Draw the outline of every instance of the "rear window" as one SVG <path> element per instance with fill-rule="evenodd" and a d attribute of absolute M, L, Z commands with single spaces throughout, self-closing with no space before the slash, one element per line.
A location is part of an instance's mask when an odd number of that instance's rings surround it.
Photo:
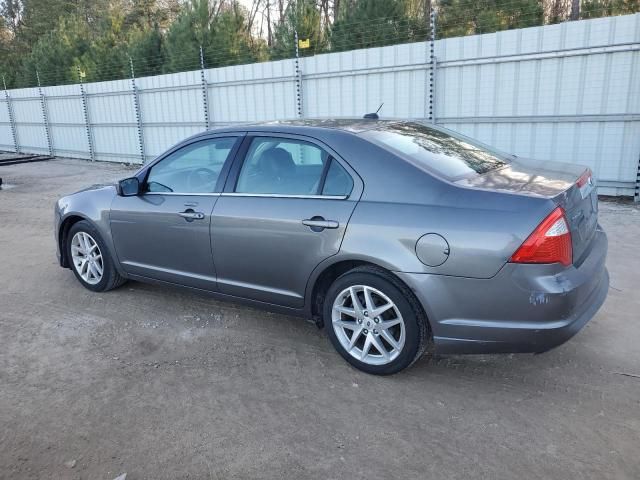
<path fill-rule="evenodd" d="M 408 122 L 383 125 L 379 128 L 365 132 L 362 135 L 371 141 L 389 150 L 419 167 L 435 173 L 448 179 L 453 180 L 475 174 L 482 174 L 501 167 L 509 163 L 509 156 L 488 149 L 487 147 L 472 143 L 471 139 L 421 124 Z"/>

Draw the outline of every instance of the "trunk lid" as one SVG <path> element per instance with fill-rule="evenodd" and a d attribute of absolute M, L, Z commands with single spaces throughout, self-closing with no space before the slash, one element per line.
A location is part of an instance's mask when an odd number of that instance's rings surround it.
<path fill-rule="evenodd" d="M 456 183 L 469 187 L 548 198 L 564 209 L 571 233 L 573 253 L 573 263 L 577 265 L 581 264 L 585 253 L 596 231 L 598 206 L 597 193 L 594 180 L 589 169 L 583 166 L 558 162 L 517 159 L 504 167 L 482 174 L 460 180 Z"/>

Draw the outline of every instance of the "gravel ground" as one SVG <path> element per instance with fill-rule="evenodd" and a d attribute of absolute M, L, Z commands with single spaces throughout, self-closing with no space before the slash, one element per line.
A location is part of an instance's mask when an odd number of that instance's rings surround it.
<path fill-rule="evenodd" d="M 605 305 L 585 329 L 565 345 L 543 355 L 467 356 L 425 359 L 406 372 L 382 379 L 355 371 L 334 352 L 325 336 L 314 324 L 168 288 L 132 282 L 115 291 L 97 295 L 82 288 L 70 271 L 57 267 L 52 228 L 54 199 L 88 184 L 124 177 L 131 170 L 119 165 L 68 160 L 0 167 L 0 176 L 13 187 L 0 192 L 0 478 L 111 479 L 127 471 L 127 480 L 148 479 L 417 478 L 640 479 L 640 255 L 640 208 L 627 204 L 601 201 L 601 222 L 609 234 L 611 289 Z"/>

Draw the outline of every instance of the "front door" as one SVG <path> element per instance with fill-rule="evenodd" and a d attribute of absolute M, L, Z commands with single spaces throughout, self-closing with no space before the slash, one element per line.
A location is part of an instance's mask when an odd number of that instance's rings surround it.
<path fill-rule="evenodd" d="M 207 290 L 216 290 L 216 273 L 212 257 L 210 233 L 211 215 L 219 196 L 219 191 L 224 180 L 220 176 L 226 161 L 232 158 L 240 137 L 229 135 L 200 140 L 178 148 L 150 167 L 142 188 L 142 194 L 134 197 L 116 197 L 111 207 L 110 224 L 117 255 L 124 270 L 130 274 Z"/>
<path fill-rule="evenodd" d="M 235 161 L 241 162 L 241 168 L 234 168 L 223 193 L 215 206 L 212 221 L 212 241 L 220 292 L 293 308 L 302 308 L 308 279 L 314 268 L 326 258 L 338 252 L 348 222 L 362 190 L 361 182 L 354 173 L 323 145 L 309 139 L 293 136 L 256 135 L 245 139 L 246 156 Z"/>

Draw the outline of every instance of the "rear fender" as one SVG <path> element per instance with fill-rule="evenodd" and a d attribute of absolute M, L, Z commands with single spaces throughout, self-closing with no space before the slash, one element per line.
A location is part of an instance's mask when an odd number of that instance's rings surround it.
<path fill-rule="evenodd" d="M 367 258 L 392 271 L 457 276 L 473 278 L 491 278 L 502 268 L 516 250 L 545 216 L 555 207 L 551 200 L 490 192 L 461 190 L 457 197 L 443 198 L 436 204 L 404 204 L 360 201 L 353 214 L 344 237 L 340 253 L 352 258 Z M 424 235 L 434 233 L 445 239 L 448 245 L 428 247 L 434 249 L 441 248 L 436 253 L 443 256 L 442 261 L 429 265 L 419 259 L 416 250 L 417 241 Z"/>

